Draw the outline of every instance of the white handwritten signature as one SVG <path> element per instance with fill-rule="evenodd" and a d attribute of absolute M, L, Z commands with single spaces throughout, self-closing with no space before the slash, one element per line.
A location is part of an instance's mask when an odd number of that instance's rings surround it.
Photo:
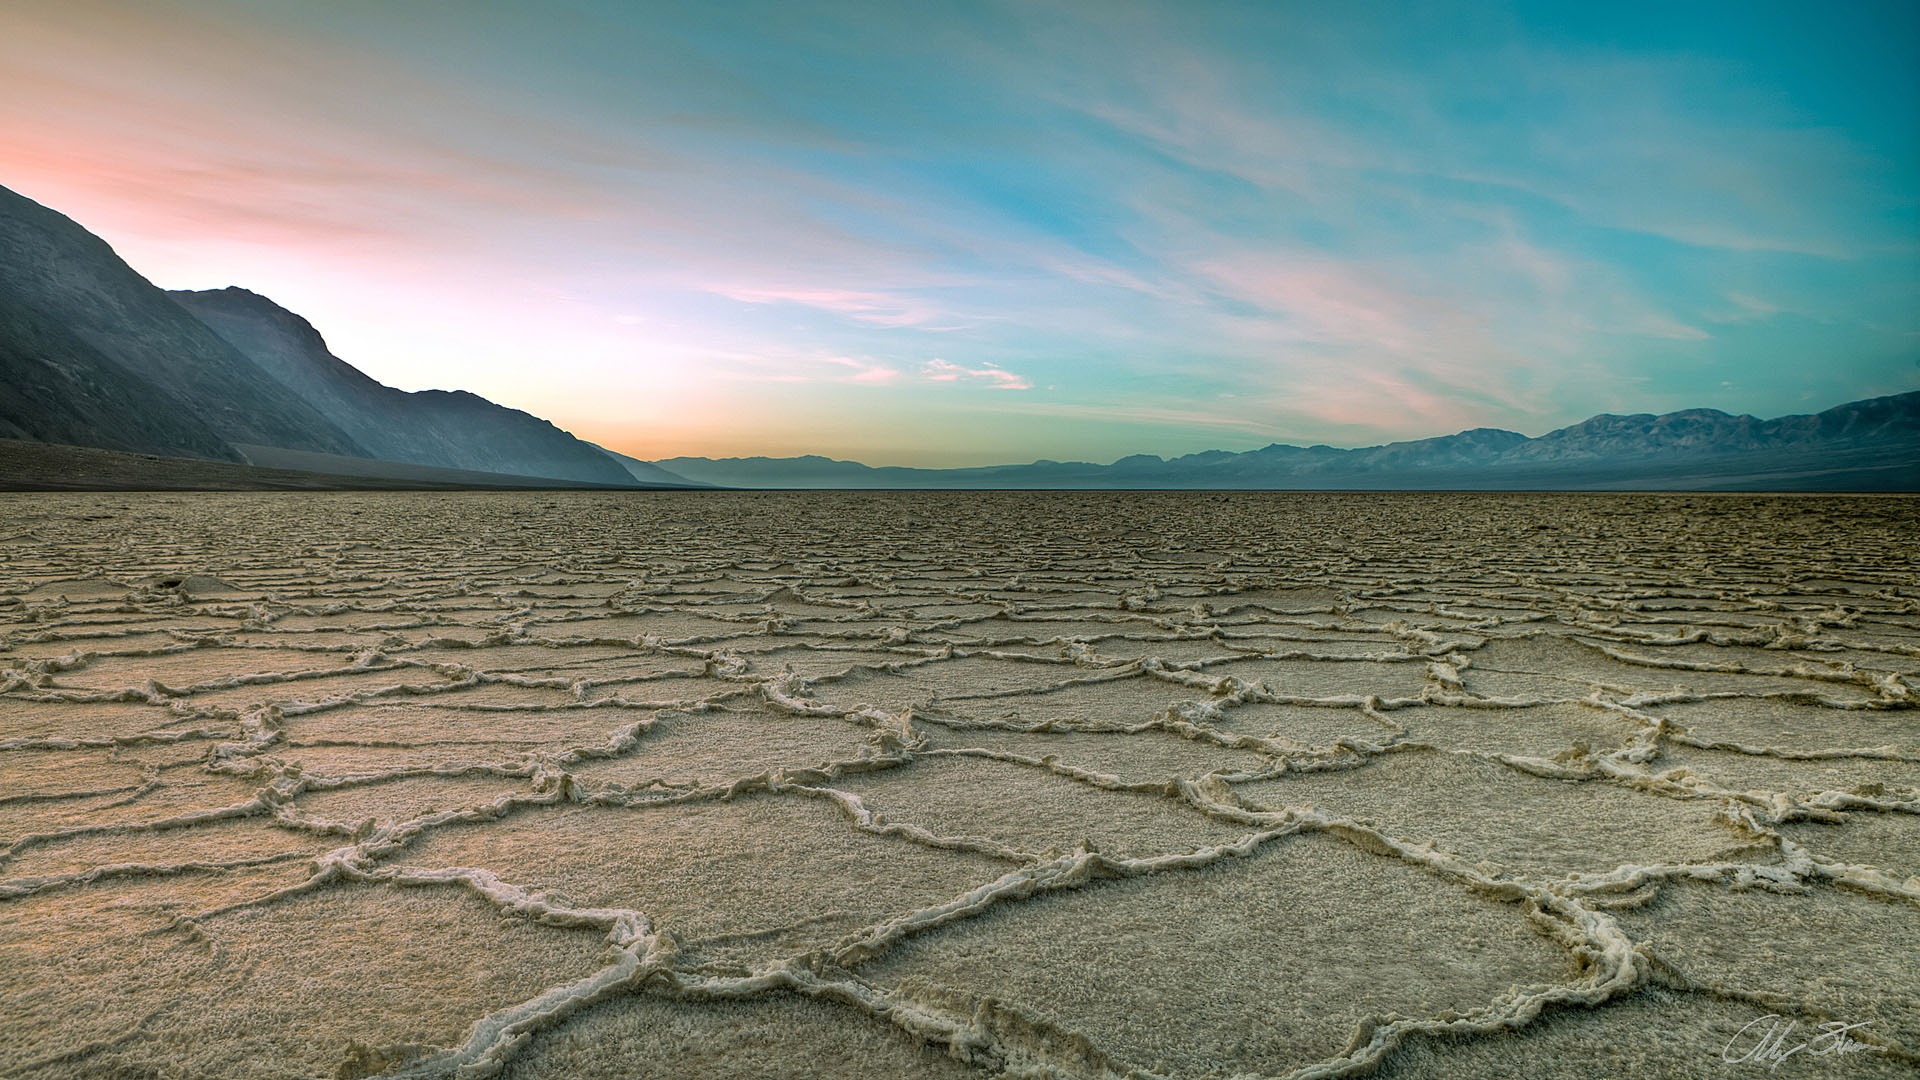
<path fill-rule="evenodd" d="M 1810 1056 L 1840 1055 L 1872 1049 L 1871 1045 L 1851 1039 L 1844 1033 L 1864 1026 L 1871 1021 L 1848 1024 L 1833 1020 L 1819 1025 L 1816 1034 L 1793 1045 L 1786 1043 L 1799 1022 L 1785 1019 L 1778 1014 L 1768 1014 L 1752 1021 L 1735 1034 L 1722 1051 L 1722 1061 L 1729 1063 L 1750 1062 L 1767 1065 L 1769 1071 L 1776 1070 L 1781 1063 L 1796 1054 L 1804 1053 Z M 1751 1045 L 1746 1044 L 1751 1033 Z"/>

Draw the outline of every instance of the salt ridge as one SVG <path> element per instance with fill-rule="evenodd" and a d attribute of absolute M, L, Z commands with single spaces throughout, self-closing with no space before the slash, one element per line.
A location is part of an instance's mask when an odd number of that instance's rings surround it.
<path fill-rule="evenodd" d="M 1674 497 L 1174 495 L 493 495 L 0 497 L 11 548 L 0 596 L 0 926 L 23 904 L 80 944 L 94 931 L 63 902 L 157 880 L 176 883 L 187 908 L 139 908 L 145 936 L 218 947 L 234 920 L 389 891 L 461 890 L 509 919 L 604 942 L 602 961 L 433 1031 L 330 1030 L 322 1010 L 303 1037 L 215 1031 L 201 1037 L 298 1055 L 302 1075 L 541 1076 L 549 1038 L 625 997 L 742 1004 L 796 995 L 935 1049 L 985 1076 L 1355 1076 L 1387 1068 L 1416 1043 L 1445 1060 L 1450 1045 L 1541 1031 L 1543 1018 L 1669 991 L 1818 1020 L 1866 1007 L 1873 1068 L 1920 1064 L 1919 983 L 1835 998 L 1812 982 L 1791 993 L 1681 965 L 1634 935 L 1623 918 L 1658 917 L 1670 888 L 1788 895 L 1815 926 L 1839 889 L 1870 900 L 1909 957 L 1920 937 L 1920 831 L 1872 864 L 1833 857 L 1781 830 L 1920 814 L 1920 738 L 1911 713 L 1920 665 L 1920 583 L 1909 547 L 1920 505 L 1905 499 L 1710 497 L 1704 518 Z M 1516 973 L 1505 991 L 1415 1017 L 1364 1009 L 1376 983 L 1363 962 L 1350 988 L 1363 1007 L 1344 1042 L 1252 1071 L 1230 1049 L 1163 1054 L 1149 1031 L 1092 1037 L 1066 1000 L 912 974 L 953 932 L 1017 928 L 1032 903 L 1134 879 L 1177 894 L 1190 875 L 1283 865 L 1302 838 L 1321 837 L 1455 892 L 1462 918 L 1525 930 L 1486 971 Z M 731 903 L 724 875 L 681 883 L 694 906 L 584 905 L 550 882 L 484 865 L 434 865 L 435 843 L 554 819 L 761 805 L 824 808 L 849 834 L 930 851 L 929 872 L 972 884 L 825 936 L 847 913 L 808 913 L 807 895 L 835 883 L 795 880 L 789 924 L 719 936 L 682 933 L 699 907 Z M 1627 800 L 1692 859 L 1584 865 L 1548 850 L 1505 864 L 1500 833 L 1473 816 L 1488 794 L 1445 787 L 1450 761 Z M 184 1017 L 191 981 L 143 998 L 139 1028 L 75 1045 L 57 1008 L 0 1022 L 16 1076 L 85 1075 L 88 1067 L 173 1061 L 155 1016 Z M 1050 807 L 1170 808 L 1166 849 L 1129 855 L 1049 827 L 1056 814 L 1002 820 L 994 792 Z M 1443 831 L 1410 824 L 1373 779 L 1388 761 L 1460 809 Z M 182 844 L 218 825 L 258 823 L 299 849 L 190 857 Z M 981 802 L 946 829 L 930 779 L 936 763 L 978 775 Z M 1238 716 L 1264 705 L 1328 720 L 1345 735 L 1234 731 Z M 1606 737 L 1529 733 L 1511 726 L 1566 709 Z M 1799 770 L 1794 790 L 1738 783 L 1743 760 Z M 49 974 L 24 961 L 0 979 L 0 999 L 26 1001 Z M 1349 809 L 1291 800 L 1289 784 L 1312 777 Z M 163 809 L 222 783 L 247 785 L 250 797 Z M 1756 701 L 1795 718 L 1787 734 L 1739 711 Z M 736 775 L 700 776 L 721 748 L 749 760 Z M 702 747 L 724 720 L 767 738 Z M 1592 826 L 1543 796 L 1539 810 L 1564 831 Z M 404 784 L 425 785 L 429 806 L 379 804 Z M 811 827 L 768 843 L 842 845 Z M 228 1058 L 211 1076 L 290 1067 Z M 1833 731 L 1829 746 L 1784 746 L 1801 729 Z M 1509 750 L 1461 746 L 1456 722 Z M 1199 772 L 1173 764 L 1172 746 L 1213 761 Z M 477 802 L 450 786 L 456 781 L 499 787 Z M 1672 766 L 1678 747 L 1709 755 L 1702 766 Z M 469 849 L 534 858 L 508 840 Z M 313 808 L 365 796 L 351 813 Z"/>

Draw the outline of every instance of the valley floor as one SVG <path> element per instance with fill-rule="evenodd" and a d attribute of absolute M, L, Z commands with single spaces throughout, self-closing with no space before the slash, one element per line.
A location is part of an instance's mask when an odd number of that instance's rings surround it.
<path fill-rule="evenodd" d="M 1920 497 L 1202 493 L 307 492 L 0 495 L 0 1077 L 941 1077 L 1912 1075 L 1920 1056 Z"/>

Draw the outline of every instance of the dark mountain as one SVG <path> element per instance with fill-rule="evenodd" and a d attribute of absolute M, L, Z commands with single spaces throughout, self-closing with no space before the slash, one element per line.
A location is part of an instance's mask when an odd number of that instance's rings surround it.
<path fill-rule="evenodd" d="M 10 291 L 0 291 L 0 406 L 0 437 L 69 444 L 88 444 L 121 451 L 147 450 L 235 462 L 241 457 L 223 438 L 185 411 L 182 405 L 150 382 L 120 367 L 64 326 L 23 303 Z"/>
<path fill-rule="evenodd" d="M 0 187 L 0 390 L 0 431 L 34 440 L 237 460 L 233 442 L 255 442 L 326 453 L 361 455 L 366 451 L 347 434 L 243 356 L 122 261 L 107 244 L 64 216 Z"/>
<path fill-rule="evenodd" d="M 270 460 L 244 464 L 198 458 L 176 457 L 0 438 L 0 491 L 103 490 L 527 490 L 606 489 L 606 485 L 572 481 L 410 465 L 360 458 L 242 445 L 251 459 L 254 449 Z"/>
<path fill-rule="evenodd" d="M 603 451 L 544 420 L 464 391 L 404 391 L 382 384 L 331 354 L 319 332 L 300 316 L 247 289 L 229 288 L 223 290 L 169 293 L 174 301 L 348 434 L 373 457 L 402 463 L 613 484 L 629 484 L 634 477 Z"/>
<path fill-rule="evenodd" d="M 381 384 L 330 354 L 318 332 L 302 318 L 246 290 L 167 294 L 130 269 L 105 242 L 53 210 L 0 187 L 0 438 L 226 461 L 415 482 L 414 466 L 458 470 L 486 486 L 512 475 L 612 486 L 655 486 L 682 482 L 661 472 L 637 480 L 632 466 L 534 416 L 461 391 L 404 392 Z"/>
<path fill-rule="evenodd" d="M 675 458 L 658 463 L 689 480 L 745 487 L 969 488 L 1102 488 L 1389 489 L 1920 490 L 1920 391 L 1845 404 L 1818 414 L 1762 419 L 1700 408 L 1661 415 L 1601 416 L 1534 438 L 1510 431 L 1480 428 L 1442 437 L 1354 449 L 1276 444 L 1244 453 L 1212 451 L 1167 460 L 1144 454 L 1105 464 L 1051 462 L 946 470 L 876 467 L 818 457 L 721 459 Z"/>

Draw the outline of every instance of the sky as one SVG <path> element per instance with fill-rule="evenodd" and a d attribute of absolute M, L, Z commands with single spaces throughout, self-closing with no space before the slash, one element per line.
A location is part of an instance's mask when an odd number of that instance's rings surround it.
<path fill-rule="evenodd" d="M 1920 5 L 1897 3 L 1142 3 L 488 2 L 484 0 L 0 0 L 0 183 L 75 218 L 163 288 L 249 287 L 310 319 L 340 357 L 392 386 L 468 389 L 640 458 L 816 453 L 880 464 L 948 466 L 1251 449 L 1273 442 L 1357 446 L 1491 425 L 1536 435 L 1595 414 L 1711 407 L 1772 417 L 1920 387 Z"/>

